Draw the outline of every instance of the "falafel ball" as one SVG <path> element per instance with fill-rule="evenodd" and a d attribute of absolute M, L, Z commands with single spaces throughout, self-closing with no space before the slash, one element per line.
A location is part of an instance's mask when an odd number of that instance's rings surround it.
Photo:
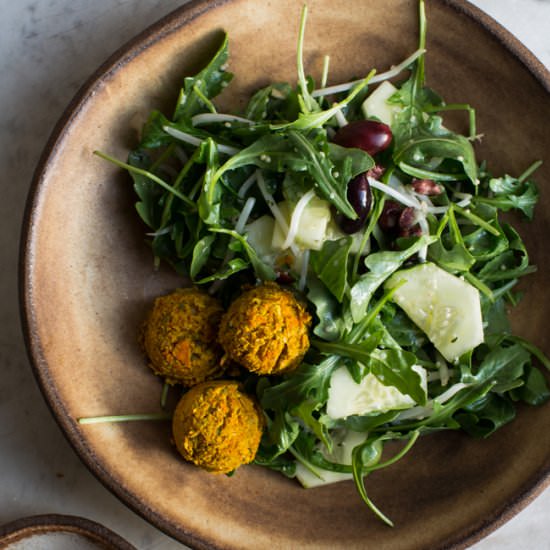
<path fill-rule="evenodd" d="M 223 351 L 217 340 L 219 324 L 224 310 L 218 300 L 197 288 L 183 288 L 175 291 L 170 294 L 156 298 L 152 309 L 147 317 L 142 336 L 143 347 L 150 361 L 150 366 L 155 373 L 165 378 L 168 383 L 181 383 L 189 388 L 200 382 L 218 377 L 223 373 L 223 367 L 220 363 Z"/>
<path fill-rule="evenodd" d="M 311 322 L 311 317 L 304 307 L 289 290 L 284 289 L 275 283 L 268 282 L 244 292 L 231 303 L 220 324 L 219 340 L 225 351 L 224 361 L 232 360 L 254 373 L 265 375 L 273 375 L 291 371 L 299 365 L 309 346 L 309 337 L 308 333 Z"/>
<path fill-rule="evenodd" d="M 252 462 L 257 452 L 263 432 L 265 421 L 261 408 L 253 398 L 242 391 L 238 382 L 219 380 L 206 382 L 196 385 L 183 395 L 176 407 L 172 423 L 172 432 L 176 447 L 184 459 L 208 471 L 220 473 L 229 473 L 241 465 Z"/>

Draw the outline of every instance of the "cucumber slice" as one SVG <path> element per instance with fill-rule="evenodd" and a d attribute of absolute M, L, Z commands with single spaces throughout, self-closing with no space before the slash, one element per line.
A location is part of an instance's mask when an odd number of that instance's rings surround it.
<path fill-rule="evenodd" d="M 394 115 L 401 110 L 399 106 L 390 104 L 387 100 L 397 91 L 396 87 L 388 81 L 384 81 L 366 98 L 362 105 L 362 108 L 365 118 L 376 118 L 382 122 L 390 126 L 392 124 Z"/>
<path fill-rule="evenodd" d="M 328 453 L 324 447 L 320 450 L 325 458 L 332 462 L 351 466 L 353 449 L 357 446 L 361 444 L 366 440 L 367 434 L 363 432 L 358 432 L 350 430 L 338 430 L 332 434 L 333 446 L 332 452 Z M 305 488 L 309 488 L 353 479 L 353 474 L 330 471 L 312 465 L 310 470 L 300 462 L 296 462 L 296 478 Z M 373 456 L 372 462 L 366 465 L 374 464 L 379 461 L 382 450 L 382 444 L 378 443 L 376 447 L 377 451 L 375 456 Z"/>
<path fill-rule="evenodd" d="M 400 285 L 393 295 L 393 299 L 425 334 L 447 361 L 454 362 L 463 354 L 473 349 L 483 342 L 484 338 L 480 299 L 478 290 L 462 279 L 445 271 L 432 263 L 428 262 L 409 269 L 396 272 L 385 282 L 385 287 L 390 289 Z"/>
<path fill-rule="evenodd" d="M 336 472 L 331 471 L 319 468 L 315 468 L 315 473 L 299 462 L 296 462 L 296 471 L 295 476 L 302 486 L 306 489 L 353 479 L 353 474 Z"/>
<path fill-rule="evenodd" d="M 272 246 L 272 237 L 275 225 L 275 221 L 273 217 L 268 215 L 264 215 L 245 226 L 245 232 L 248 242 L 261 258 L 265 258 L 273 255 L 274 252 Z"/>
<path fill-rule="evenodd" d="M 330 206 L 328 202 L 314 196 L 305 207 L 301 214 L 294 242 L 302 249 L 320 250 L 326 238 L 327 228 L 331 218 Z M 281 228 L 277 222 L 274 228 L 271 246 L 276 250 L 282 250 L 284 241 L 286 240 L 286 233 Z M 278 204 L 278 208 L 289 226 L 295 206 L 286 200 Z"/>
<path fill-rule="evenodd" d="M 368 373 L 359 383 L 355 382 L 346 367 L 338 367 L 331 376 L 327 404 L 327 415 L 333 419 L 341 419 L 353 415 L 364 415 L 374 413 L 378 413 L 409 408 L 416 404 L 410 396 L 403 394 L 395 387 L 382 384 L 372 373 Z M 421 377 L 425 389 L 427 382 L 426 371 L 419 364 L 412 367 Z"/>

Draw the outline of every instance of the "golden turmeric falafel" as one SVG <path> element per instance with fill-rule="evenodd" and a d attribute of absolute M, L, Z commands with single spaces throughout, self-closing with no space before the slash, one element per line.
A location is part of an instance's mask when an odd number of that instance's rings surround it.
<path fill-rule="evenodd" d="M 217 340 L 219 324 L 224 310 L 218 300 L 197 288 L 185 288 L 157 298 L 146 320 L 142 336 L 143 347 L 150 361 L 150 366 L 155 373 L 165 378 L 168 383 L 180 383 L 189 387 L 203 381 L 218 377 L 224 372 L 220 362 L 223 351 Z"/>
<path fill-rule="evenodd" d="M 254 399 L 243 391 L 238 383 L 234 381 L 219 380 L 200 383 L 185 393 L 176 406 L 172 423 L 172 431 L 175 445 L 184 459 L 208 471 L 220 473 L 229 473 L 241 465 L 252 462 L 258 449 L 265 423 L 264 417 L 260 407 Z"/>
<path fill-rule="evenodd" d="M 244 292 L 231 303 L 220 324 L 219 340 L 225 351 L 224 361 L 232 360 L 254 373 L 268 375 L 279 374 L 293 370 L 299 365 L 309 346 L 309 337 L 308 333 L 311 322 L 311 316 L 291 292 L 274 283 L 268 282 Z"/>

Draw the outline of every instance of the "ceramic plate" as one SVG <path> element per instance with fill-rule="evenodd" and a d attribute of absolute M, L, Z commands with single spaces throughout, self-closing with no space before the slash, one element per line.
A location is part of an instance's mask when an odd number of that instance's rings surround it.
<path fill-rule="evenodd" d="M 0 526 L 0 547 L 6 550 L 137 550 L 132 545 L 113 532 L 102 525 L 82 517 L 56 514 L 48 514 L 21 518 Z"/>
<path fill-rule="evenodd" d="M 229 0 L 192 2 L 147 30 L 106 62 L 73 100 L 50 140 L 34 179 L 26 216 L 22 260 L 22 308 L 27 341 L 36 375 L 51 409 L 79 456 L 105 485 L 130 507 L 174 538 L 196 548 L 281 549 L 389 548 L 393 550 L 460 547 L 473 543 L 513 515 L 548 484 L 550 464 L 550 408 L 520 408 L 517 419 L 486 440 L 475 440 L 457 433 L 436 434 L 426 437 L 396 466 L 368 477 L 370 495 L 396 523 L 393 529 L 382 524 L 364 507 L 351 481 L 305 491 L 294 481 L 254 466 L 243 467 L 232 477 L 209 474 L 183 462 L 170 444 L 170 424 L 149 422 L 79 425 L 78 417 L 158 411 L 161 386 L 144 364 L 137 342 L 138 329 L 153 296 L 179 284 L 173 275 L 155 271 L 134 212 L 132 189 L 124 173 L 91 154 L 96 148 L 122 159 L 136 143 L 138 129 L 153 107 L 170 113 L 184 75 L 195 73 L 216 49 L 224 29 L 230 36 L 230 69 L 237 75 L 221 101 L 221 108 L 238 110 L 252 91 L 272 80 L 295 80 L 295 53 L 301 1 Z M 547 71 L 532 55 L 497 24 L 465 1 L 428 1 L 427 81 L 450 102 L 470 102 L 478 112 L 478 130 L 484 134 L 477 156 L 488 161 L 494 172 L 517 174 L 538 158 L 546 161 L 536 177 L 541 183 L 550 180 L 550 79 Z M 417 47 L 417 3 L 411 0 L 310 0 L 304 59 L 308 72 L 319 75 L 324 54 L 331 55 L 330 82 L 344 81 L 377 67 L 381 72 L 410 54 Z M 535 223 L 519 225 L 539 271 L 529 279 L 526 295 L 512 320 L 516 330 L 550 353 L 547 329 L 550 312 L 550 247 L 550 193 L 543 186 Z"/>

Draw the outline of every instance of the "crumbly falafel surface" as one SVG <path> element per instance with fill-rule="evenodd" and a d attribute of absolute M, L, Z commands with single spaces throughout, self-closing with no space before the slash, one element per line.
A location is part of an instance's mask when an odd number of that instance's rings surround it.
<path fill-rule="evenodd" d="M 219 340 L 225 351 L 224 362 L 232 360 L 254 373 L 265 375 L 272 375 L 292 371 L 299 365 L 309 346 L 309 329 L 312 318 L 305 308 L 296 298 L 293 293 L 274 283 L 268 282 L 246 291 L 231 303 L 220 324 Z"/>
<path fill-rule="evenodd" d="M 236 381 L 208 381 L 197 385 L 183 395 L 175 409 L 172 424 L 172 431 L 175 445 L 184 459 L 208 471 L 227 474 L 242 465 L 253 461 L 258 449 L 265 423 L 261 409 L 255 400 L 244 392 Z"/>
<path fill-rule="evenodd" d="M 224 372 L 220 362 L 223 351 L 217 340 L 219 325 L 224 309 L 218 300 L 199 289 L 191 287 L 176 290 L 170 294 L 157 298 L 146 320 L 142 336 L 142 344 L 149 359 L 151 368 L 156 374 L 165 378 L 168 383 L 181 383 L 189 388 L 200 382 L 218 377 Z"/>

